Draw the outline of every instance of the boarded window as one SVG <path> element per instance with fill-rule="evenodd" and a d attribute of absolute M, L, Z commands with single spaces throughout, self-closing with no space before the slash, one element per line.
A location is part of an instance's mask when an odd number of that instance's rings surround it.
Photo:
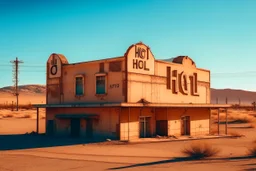
<path fill-rule="evenodd" d="M 121 69 L 122 61 L 113 61 L 115 62 L 110 62 L 109 65 L 109 71 L 114 72 L 121 72 Z"/>
<path fill-rule="evenodd" d="M 75 86 L 75 91 L 76 95 L 83 95 L 84 93 L 84 82 L 83 84 L 84 80 L 83 77 L 76 77 Z"/>
<path fill-rule="evenodd" d="M 171 89 L 171 83 L 170 85 L 171 81 L 170 83 L 171 74 L 170 76 L 171 72 L 170 74 L 171 70 L 171 67 L 167 67 L 167 81 L 166 79 L 167 83 L 166 82 L 167 89 Z"/>
<path fill-rule="evenodd" d="M 104 63 L 100 63 L 100 67 L 99 72 L 104 72 Z"/>
<path fill-rule="evenodd" d="M 106 76 L 96 76 L 96 94 L 105 94 L 106 92 L 106 84 L 105 86 L 106 82 Z"/>

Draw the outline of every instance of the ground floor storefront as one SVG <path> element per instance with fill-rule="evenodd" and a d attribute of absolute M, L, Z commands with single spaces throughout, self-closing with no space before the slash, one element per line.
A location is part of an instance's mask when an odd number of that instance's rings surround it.
<path fill-rule="evenodd" d="M 89 139 L 96 138 L 114 139 L 128 141 L 142 138 L 146 138 L 160 136 L 193 136 L 208 135 L 210 134 L 211 114 L 211 110 L 216 109 L 220 112 L 220 107 L 227 112 L 227 105 L 219 106 L 195 106 L 189 105 L 185 106 L 151 105 L 127 105 L 89 106 L 56 106 L 46 106 L 46 134 L 50 136 L 63 136 L 87 138 Z"/>

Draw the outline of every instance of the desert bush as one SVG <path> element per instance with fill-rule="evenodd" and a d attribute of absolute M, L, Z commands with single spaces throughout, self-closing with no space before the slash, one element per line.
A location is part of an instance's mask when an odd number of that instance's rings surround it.
<path fill-rule="evenodd" d="M 228 118 L 231 120 L 236 123 L 251 123 L 255 121 L 255 118 L 252 116 L 244 114 L 236 114 L 232 115 Z"/>
<path fill-rule="evenodd" d="M 4 115 L 3 118 L 12 118 L 13 116 L 13 114 L 6 114 L 8 115 Z"/>
<path fill-rule="evenodd" d="M 10 103 L 6 104 L 0 104 L 0 109 L 11 109 L 9 110 L 13 109 L 16 110 L 16 104 L 13 104 L 13 105 Z M 19 109 L 25 109 L 26 110 L 35 109 L 32 105 L 31 103 L 27 104 L 19 104 Z"/>
<path fill-rule="evenodd" d="M 229 135 L 237 137 L 241 137 L 244 136 L 244 135 L 236 131 L 229 131 L 228 134 Z"/>
<path fill-rule="evenodd" d="M 32 116 L 28 114 L 26 114 L 20 117 L 21 118 L 31 118 Z"/>
<path fill-rule="evenodd" d="M 196 143 L 192 143 L 187 147 L 185 147 L 182 151 L 183 154 L 194 159 L 201 159 L 214 156 L 217 155 L 220 151 L 221 150 L 217 148 L 212 146 L 209 144 L 201 142 L 194 142 Z"/>
<path fill-rule="evenodd" d="M 249 148 L 248 149 L 248 153 L 247 151 L 248 156 L 255 157 L 256 157 L 256 144 L 254 144 Z"/>
<path fill-rule="evenodd" d="M 251 123 L 248 127 L 249 128 L 255 128 L 256 127 L 255 124 Z"/>
<path fill-rule="evenodd" d="M 211 127 L 210 131 L 210 135 L 213 135 L 218 134 L 218 128 L 216 127 Z"/>

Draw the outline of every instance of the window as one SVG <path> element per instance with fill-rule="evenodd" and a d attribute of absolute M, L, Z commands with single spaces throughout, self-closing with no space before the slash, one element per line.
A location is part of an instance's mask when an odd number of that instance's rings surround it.
<path fill-rule="evenodd" d="M 104 72 L 104 63 L 100 63 L 99 66 L 100 66 L 99 71 L 100 72 Z"/>
<path fill-rule="evenodd" d="M 110 62 L 109 65 L 109 71 L 114 72 L 121 72 L 122 68 L 121 69 L 122 65 L 122 61 L 113 61 L 115 62 Z"/>
<path fill-rule="evenodd" d="M 106 94 L 106 76 L 104 75 L 100 75 L 96 76 L 96 94 Z"/>
<path fill-rule="evenodd" d="M 171 89 L 171 81 L 170 83 L 171 79 L 170 81 L 171 77 L 171 67 L 167 67 L 167 81 L 166 79 L 167 83 L 166 85 L 167 89 Z"/>
<path fill-rule="evenodd" d="M 84 95 L 84 77 L 82 76 L 76 76 L 75 81 L 75 95 L 80 96 L 80 95 Z"/>

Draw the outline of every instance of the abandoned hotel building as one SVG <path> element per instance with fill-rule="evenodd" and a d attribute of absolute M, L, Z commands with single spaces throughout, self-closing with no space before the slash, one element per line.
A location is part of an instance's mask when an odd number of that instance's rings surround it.
<path fill-rule="evenodd" d="M 131 140 L 148 137 L 160 136 L 205 135 L 209 134 L 211 118 L 211 109 L 227 109 L 229 105 L 213 104 L 210 103 L 210 71 L 208 70 L 197 68 L 195 63 L 189 56 L 181 56 L 164 60 L 157 60 L 148 46 L 140 42 L 130 46 L 125 53 L 124 56 L 86 62 L 74 63 L 70 64 L 64 55 L 52 53 L 47 62 L 47 95 L 46 104 L 38 105 L 34 105 L 38 108 L 46 108 L 46 134 L 49 135 L 79 137 L 90 138 L 107 138 L 123 140 Z"/>

